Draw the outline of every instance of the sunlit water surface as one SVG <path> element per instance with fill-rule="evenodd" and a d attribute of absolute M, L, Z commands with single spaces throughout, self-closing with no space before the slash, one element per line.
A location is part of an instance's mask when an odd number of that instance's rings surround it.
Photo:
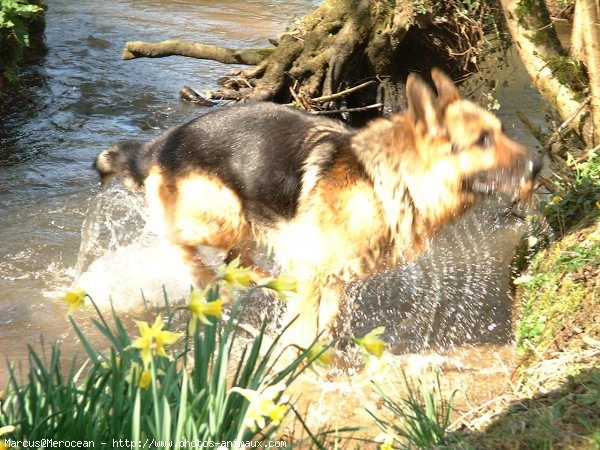
<path fill-rule="evenodd" d="M 114 183 L 100 193 L 91 163 L 98 152 L 115 141 L 132 138 L 151 139 L 165 129 L 207 111 L 180 102 L 176 92 L 185 83 L 201 89 L 215 87 L 215 80 L 230 68 L 214 62 L 175 58 L 121 61 L 120 54 L 126 40 L 187 39 L 233 47 L 265 45 L 267 39 L 284 30 L 291 16 L 304 14 L 313 4 L 298 0 L 283 2 L 260 0 L 248 2 L 220 1 L 90 1 L 48 0 L 46 40 L 50 51 L 40 63 L 27 70 L 28 101 L 15 104 L 0 126 L 0 356 L 16 362 L 26 359 L 26 344 L 38 344 L 42 333 L 46 342 L 61 341 L 66 359 L 81 351 L 60 298 L 66 289 L 76 285 L 87 289 L 101 307 L 107 308 L 110 302 L 132 318 L 144 317 L 141 291 L 149 304 L 163 304 L 163 288 L 175 302 L 189 292 L 190 280 L 173 247 L 146 228 L 143 198 Z M 506 388 L 511 358 L 511 295 L 509 266 L 516 245 L 528 228 L 523 219 L 507 211 L 506 202 L 492 200 L 446 229 L 414 263 L 376 275 L 363 284 L 351 286 L 349 292 L 354 299 L 352 329 L 360 334 L 380 325 L 386 325 L 386 337 L 394 353 L 354 375 L 304 379 L 304 397 L 314 402 L 310 415 L 312 422 L 362 422 L 368 419 L 362 406 L 374 401 L 370 379 L 399 390 L 402 368 L 410 374 L 422 374 L 436 367 L 455 373 L 453 388 L 464 390 L 463 405 L 474 396 L 478 402 Z M 523 72 L 514 61 L 497 75 L 501 82 L 495 95 L 502 106 L 500 113 L 510 134 L 532 148 L 537 144 L 516 118 L 520 110 L 538 124 L 544 124 L 543 106 Z M 85 330 L 100 342 L 82 312 L 79 317 Z M 4 383 L 7 367 L 0 365 L 0 383 Z M 449 350 L 439 355 L 426 349 Z M 348 407 L 338 407 L 341 398 Z"/>

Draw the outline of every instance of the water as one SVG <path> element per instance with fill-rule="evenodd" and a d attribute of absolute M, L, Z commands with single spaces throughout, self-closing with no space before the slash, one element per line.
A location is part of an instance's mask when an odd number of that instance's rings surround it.
<path fill-rule="evenodd" d="M 26 78 L 28 100 L 13 105 L 11 112 L 0 121 L 0 354 L 15 361 L 24 358 L 27 343 L 37 343 L 42 331 L 48 343 L 58 338 L 69 345 L 72 335 L 64 306 L 57 298 L 73 283 L 74 275 L 99 259 L 80 283 L 92 287 L 92 292 L 99 302 L 114 288 L 114 301 L 139 303 L 141 286 L 151 277 L 168 279 L 176 267 L 147 232 L 141 232 L 140 199 L 119 187 L 113 187 L 98 199 L 98 179 L 91 165 L 98 152 L 116 141 L 130 138 L 151 139 L 162 130 L 201 114 L 204 110 L 178 101 L 178 90 L 184 83 L 200 89 L 216 87 L 215 79 L 234 68 L 210 61 L 198 61 L 179 57 L 122 61 L 120 55 L 126 40 L 156 41 L 170 38 L 194 40 L 234 47 L 268 45 L 267 40 L 283 31 L 293 16 L 302 15 L 313 4 L 299 0 L 286 2 L 184 1 L 92 1 L 48 0 L 46 41 L 50 51 L 40 64 L 29 69 Z M 98 245 L 76 268 L 83 225 L 84 237 Z M 98 221 L 85 221 L 88 208 Z M 2 385 L 6 371 L 4 363 L 0 367 L 0 381 Z"/>
<path fill-rule="evenodd" d="M 150 302 L 161 304 L 163 284 L 173 300 L 186 295 L 190 280 L 172 248 L 145 227 L 143 198 L 114 183 L 101 193 L 91 163 L 99 151 L 120 139 L 151 139 L 165 129 L 206 111 L 180 102 L 176 93 L 184 83 L 200 89 L 215 87 L 215 79 L 232 69 L 215 62 L 177 58 L 121 61 L 120 54 L 126 40 L 187 39 L 233 47 L 265 45 L 266 40 L 284 30 L 292 15 L 302 15 L 314 5 L 300 0 L 283 2 L 259 0 L 249 2 L 180 0 L 166 1 L 150 0 L 92 1 L 49 0 L 46 37 L 49 51 L 39 65 L 29 68 L 26 76 L 28 101 L 16 102 L 0 126 L 0 356 L 17 362 L 26 358 L 26 344 L 37 344 L 42 332 L 46 342 L 62 341 L 66 359 L 79 349 L 60 297 L 72 285 L 84 286 L 101 305 L 107 306 L 110 297 L 117 308 L 138 319 L 142 308 L 140 289 Z M 457 383 L 480 384 L 481 400 L 507 384 L 506 366 L 512 354 L 506 345 L 511 339 L 511 293 L 509 264 L 518 241 L 528 228 L 519 217 L 507 213 L 505 202 L 488 202 L 449 227 L 417 261 L 382 274 L 350 289 L 356 299 L 352 325 L 359 334 L 381 324 L 387 327 L 386 337 L 396 354 L 470 344 L 443 356 L 432 353 L 385 357 L 386 370 L 368 370 L 351 378 L 306 381 L 313 398 L 347 399 L 347 390 L 358 392 L 351 403 L 358 407 L 372 397 L 369 380 L 374 377 L 395 385 L 401 380 L 400 369 L 450 365 L 460 372 Z M 531 148 L 537 144 L 519 122 L 516 111 L 521 111 L 537 124 L 544 125 L 543 105 L 514 57 L 496 76 L 501 80 L 496 93 L 508 133 Z M 314 421 L 320 416 L 341 418 L 353 416 L 353 406 L 339 410 L 337 401 L 327 401 L 314 411 Z M 461 370 L 465 367 L 486 367 L 487 372 L 476 375 Z M 0 385 L 4 385 L 6 366 L 0 365 Z"/>

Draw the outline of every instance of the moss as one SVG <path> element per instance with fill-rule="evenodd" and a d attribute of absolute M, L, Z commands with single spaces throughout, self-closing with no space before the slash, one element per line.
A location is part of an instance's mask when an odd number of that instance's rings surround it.
<path fill-rule="evenodd" d="M 582 65 L 578 62 L 567 56 L 557 56 L 551 58 L 547 61 L 548 66 L 561 84 L 568 86 L 575 91 L 581 93 L 588 87 L 588 79 Z M 580 94 L 582 98 L 576 99 L 580 101 L 583 100 L 583 94 Z"/>
<path fill-rule="evenodd" d="M 545 46 L 552 49 L 560 55 L 567 55 L 559 41 L 554 29 L 546 4 L 543 0 L 520 0 L 515 10 L 518 22 L 522 27 L 530 32 L 529 39 L 537 46 Z"/>
<path fill-rule="evenodd" d="M 596 335 L 600 326 L 598 312 L 600 300 L 599 296 L 600 236 L 600 219 L 596 219 L 591 225 L 567 236 L 536 256 L 533 260 L 528 274 L 516 280 L 519 285 L 518 294 L 517 314 L 519 318 L 516 330 L 517 347 L 520 354 L 532 356 L 542 354 L 551 346 L 560 346 L 569 340 L 573 327 Z"/>
<path fill-rule="evenodd" d="M 548 200 L 542 203 L 543 211 L 550 225 L 561 235 L 575 224 L 586 220 L 591 221 L 600 216 L 600 154 L 589 152 L 587 159 L 582 161 L 577 161 L 571 154 L 567 154 L 567 166 L 556 170 L 552 181 L 559 189 Z"/>

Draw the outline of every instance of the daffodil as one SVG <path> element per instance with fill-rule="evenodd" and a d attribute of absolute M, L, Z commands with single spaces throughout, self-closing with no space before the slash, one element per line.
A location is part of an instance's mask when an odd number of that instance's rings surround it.
<path fill-rule="evenodd" d="M 220 298 L 216 300 L 208 302 L 206 296 L 209 287 L 200 292 L 194 289 L 191 294 L 189 304 L 185 307 L 192 315 L 190 322 L 190 333 L 194 335 L 198 321 L 208 325 L 210 324 L 206 316 L 220 317 L 223 310 L 223 300 Z"/>
<path fill-rule="evenodd" d="M 15 431 L 15 427 L 12 425 L 8 425 L 6 426 L 0 427 L 0 436 L 3 436 L 7 434 L 11 433 Z"/>
<path fill-rule="evenodd" d="M 240 257 L 237 257 L 227 265 L 222 267 L 218 273 L 217 278 L 223 280 L 236 289 L 244 289 L 259 280 L 258 277 L 251 269 L 247 268 L 241 267 L 240 262 Z"/>
<path fill-rule="evenodd" d="M 142 372 L 138 381 L 138 386 L 143 389 L 145 389 L 152 384 L 152 371 L 146 368 Z"/>
<path fill-rule="evenodd" d="M 385 327 L 381 326 L 374 329 L 361 338 L 355 338 L 353 339 L 355 343 L 368 353 L 375 356 L 381 357 L 385 348 L 385 343 L 378 337 L 385 332 Z"/>
<path fill-rule="evenodd" d="M 133 362 L 131 365 L 130 370 L 125 379 L 128 383 L 133 384 L 137 384 L 140 388 L 145 389 L 151 385 L 152 381 L 152 372 L 149 368 L 143 367 L 137 362 Z"/>
<path fill-rule="evenodd" d="M 146 321 L 135 321 L 140 333 L 140 337 L 133 342 L 130 347 L 139 349 L 145 367 L 148 367 L 154 353 L 158 356 L 168 357 L 166 352 L 164 346 L 173 344 L 182 337 L 182 333 L 178 333 L 167 331 L 163 331 L 164 324 L 159 314 L 151 328 Z"/>
<path fill-rule="evenodd" d="M 297 294 L 298 290 L 298 284 L 297 279 L 289 275 L 283 274 L 278 277 L 269 281 L 269 280 L 261 284 L 261 286 L 275 291 L 282 300 L 286 301 L 293 297 Z"/>
<path fill-rule="evenodd" d="M 327 344 L 321 341 L 318 341 L 309 348 L 307 356 L 309 360 L 314 360 L 315 364 L 321 367 L 326 368 L 331 364 L 333 356 L 335 352 L 333 348 L 329 347 L 325 349 Z"/>
<path fill-rule="evenodd" d="M 82 289 L 74 289 L 76 290 L 69 291 L 65 294 L 64 298 L 65 302 L 69 305 L 68 315 L 72 315 L 72 313 L 84 304 L 85 299 L 88 295 L 86 291 Z"/>
<path fill-rule="evenodd" d="M 395 434 L 392 434 L 388 432 L 380 435 L 374 439 L 378 442 L 382 442 L 379 448 L 379 450 L 393 450 L 394 448 L 393 446 L 394 442 L 397 438 Z"/>
<path fill-rule="evenodd" d="M 11 446 L 7 442 L 2 436 L 11 433 L 15 431 L 15 427 L 12 425 L 8 425 L 6 426 L 0 427 L 0 450 L 5 450 L 9 448 Z"/>
<path fill-rule="evenodd" d="M 269 418 L 275 425 L 279 425 L 286 413 L 287 409 L 285 404 L 276 404 L 275 400 L 286 387 L 283 383 L 269 386 L 259 391 L 236 387 L 232 388 L 230 392 L 235 392 L 240 394 L 250 401 L 244 420 L 244 425 L 254 431 L 264 428 L 266 422 L 264 418 Z"/>

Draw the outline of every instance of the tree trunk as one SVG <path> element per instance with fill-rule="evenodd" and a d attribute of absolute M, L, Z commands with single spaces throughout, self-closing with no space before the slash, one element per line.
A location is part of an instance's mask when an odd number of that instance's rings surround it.
<path fill-rule="evenodd" d="M 562 119 L 568 122 L 568 127 L 575 131 L 587 144 L 592 143 L 592 123 L 586 106 L 582 107 L 583 97 L 582 92 L 587 86 L 587 80 L 577 63 L 569 58 L 557 39 L 543 0 L 501 0 L 508 27 L 526 68 L 539 91 L 550 105 L 554 107 Z"/>
<path fill-rule="evenodd" d="M 586 56 L 585 58 L 584 35 L 582 25 L 582 1 L 576 1 L 574 7 L 573 21 L 570 42 L 569 55 L 574 59 L 578 61 L 582 64 L 585 64 Z"/>
<path fill-rule="evenodd" d="M 592 147 L 600 145 L 600 3 L 596 0 L 577 0 L 581 5 L 582 12 L 581 16 L 586 62 L 590 84 L 592 119 Z"/>

